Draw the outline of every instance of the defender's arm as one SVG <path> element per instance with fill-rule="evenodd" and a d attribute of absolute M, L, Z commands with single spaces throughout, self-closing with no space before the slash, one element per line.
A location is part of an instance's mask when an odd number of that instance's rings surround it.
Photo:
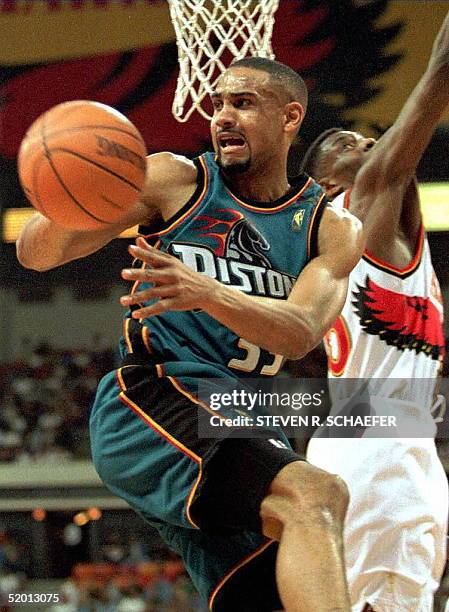
<path fill-rule="evenodd" d="M 409 207 L 413 209 L 406 212 L 404 219 L 413 225 L 411 234 L 416 235 L 420 222 L 419 202 L 414 182 L 414 177 L 418 163 L 432 136 L 434 130 L 449 101 L 449 12 L 436 38 L 426 71 L 408 99 L 392 127 L 381 137 L 372 150 L 367 161 L 357 175 L 351 197 L 351 211 L 363 220 L 367 238 L 367 248 L 379 241 L 379 235 L 386 242 L 395 235 L 400 226 L 404 208 Z"/>

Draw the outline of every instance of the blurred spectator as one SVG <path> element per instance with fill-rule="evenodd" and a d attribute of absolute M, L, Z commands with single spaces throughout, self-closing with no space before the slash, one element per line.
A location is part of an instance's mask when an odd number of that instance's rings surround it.
<path fill-rule="evenodd" d="M 79 564 L 74 571 L 74 582 L 70 581 L 70 588 L 60 589 L 64 596 L 64 606 L 73 605 L 78 612 L 131 612 L 206 612 L 207 606 L 201 600 L 191 581 L 186 575 L 181 562 L 177 559 L 173 561 L 147 563 L 134 566 L 128 566 L 124 564 L 116 564 L 108 566 L 104 564 Z M 67 608 L 60 609 L 55 605 L 50 612 L 65 612 Z M 66 612 L 72 612 L 69 607 Z"/>
<path fill-rule="evenodd" d="M 126 558 L 126 562 L 130 564 L 136 564 L 141 563 L 149 559 L 148 551 L 146 549 L 144 542 L 135 537 L 136 536 L 130 535 L 128 542 L 128 553 Z"/>
<path fill-rule="evenodd" d="M 89 457 L 88 416 L 90 408 L 99 379 L 115 366 L 115 352 L 98 333 L 92 340 L 93 348 L 68 351 L 57 351 L 45 342 L 31 348 L 28 338 L 23 340 L 19 359 L 14 363 L 0 368 L 0 397 L 2 404 L 0 419 L 0 461 L 33 461 Z"/>
<path fill-rule="evenodd" d="M 119 602 L 117 608 L 117 612 L 145 612 L 147 607 L 144 599 L 143 598 L 143 592 L 142 588 L 134 584 L 129 587 L 128 589 L 124 589 L 122 593 L 122 597 Z"/>
<path fill-rule="evenodd" d="M 15 593 L 23 591 L 27 579 L 28 563 L 27 551 L 25 545 L 18 544 L 15 540 L 7 531 L 0 529 L 0 607 L 8 602 L 8 594 Z"/>
<path fill-rule="evenodd" d="M 124 562 L 127 555 L 127 551 L 124 545 L 116 534 L 110 534 L 106 542 L 102 548 L 102 560 L 109 563 L 118 564 Z"/>
<path fill-rule="evenodd" d="M 4 531 L 0 531 L 0 574 L 4 575 L 11 574 L 21 574 L 26 577 L 28 569 L 28 556 L 26 548 L 26 545 L 18 543 L 8 532 L 3 530 Z"/>
<path fill-rule="evenodd" d="M 116 608 L 108 595 L 106 587 L 101 584 L 90 589 L 87 594 L 87 597 L 80 601 L 78 612 L 115 612 Z"/>

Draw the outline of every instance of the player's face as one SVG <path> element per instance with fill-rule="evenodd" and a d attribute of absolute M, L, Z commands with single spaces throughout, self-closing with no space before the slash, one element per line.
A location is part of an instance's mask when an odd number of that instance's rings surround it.
<path fill-rule="evenodd" d="M 357 132 L 345 131 L 341 131 L 330 135 L 321 146 L 320 166 L 321 170 L 320 174 L 345 189 L 352 185 L 358 171 L 364 163 L 376 141 L 372 138 L 366 138 Z"/>
<path fill-rule="evenodd" d="M 279 155 L 280 147 L 283 137 L 283 117 L 284 105 L 280 97 L 271 83 L 269 74 L 259 70 L 238 67 L 228 69 L 221 78 L 211 99 L 214 109 L 211 124 L 211 135 L 219 165 L 229 174 L 241 173 L 254 166 L 258 168 L 270 163 L 273 158 Z"/>

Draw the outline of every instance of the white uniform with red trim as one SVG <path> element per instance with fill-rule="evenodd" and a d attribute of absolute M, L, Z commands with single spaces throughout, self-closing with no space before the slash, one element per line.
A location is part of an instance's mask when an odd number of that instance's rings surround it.
<path fill-rule="evenodd" d="M 314 437 L 309 444 L 307 457 L 310 462 L 343 478 L 349 487 L 351 498 L 345 528 L 345 552 L 353 612 L 361 612 L 367 602 L 378 612 L 430 612 L 433 608 L 433 594 L 438 585 L 445 564 L 448 505 L 447 479 L 436 451 L 433 437 L 436 428 L 431 413 L 437 377 L 444 350 L 442 323 L 443 311 L 439 286 L 432 265 L 427 240 L 422 229 L 415 255 L 407 267 L 398 270 L 366 253 L 351 274 L 348 295 L 341 315 L 326 336 L 332 404 L 332 414 L 339 414 L 354 391 L 354 378 L 369 380 L 371 413 L 385 414 L 387 405 L 396 413 L 412 419 L 414 435 L 423 437 L 400 437 L 403 433 L 387 433 L 398 437 L 381 438 L 382 429 L 368 430 L 359 438 Z M 334 200 L 334 206 L 348 206 L 348 192 Z"/>

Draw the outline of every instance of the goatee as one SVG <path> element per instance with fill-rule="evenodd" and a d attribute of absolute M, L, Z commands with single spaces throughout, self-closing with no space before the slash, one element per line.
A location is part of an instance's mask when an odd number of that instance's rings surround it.
<path fill-rule="evenodd" d="M 251 160 L 249 159 L 243 162 L 239 162 L 226 165 L 223 164 L 220 156 L 217 156 L 217 164 L 225 175 L 229 177 L 236 176 L 234 175 L 239 175 L 245 172 L 249 169 L 251 164 Z"/>

